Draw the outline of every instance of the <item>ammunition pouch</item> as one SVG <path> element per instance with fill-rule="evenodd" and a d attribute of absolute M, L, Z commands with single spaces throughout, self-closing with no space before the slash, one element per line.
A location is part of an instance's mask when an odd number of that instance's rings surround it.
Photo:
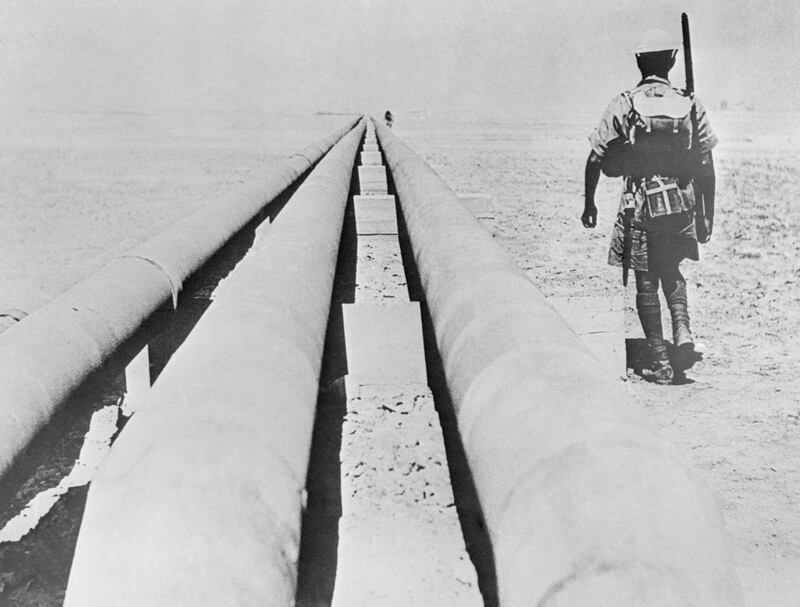
<path fill-rule="evenodd" d="M 642 202 L 641 215 L 644 229 L 649 232 L 672 231 L 678 226 L 686 223 L 686 214 L 691 212 L 694 208 L 693 187 L 682 189 L 677 178 L 655 176 L 641 180 L 638 187 Z"/>

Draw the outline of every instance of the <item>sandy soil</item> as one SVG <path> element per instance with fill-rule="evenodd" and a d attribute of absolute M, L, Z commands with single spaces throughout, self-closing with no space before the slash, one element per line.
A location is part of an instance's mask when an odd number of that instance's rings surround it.
<path fill-rule="evenodd" d="M 713 240 L 701 250 L 701 263 L 684 262 L 695 336 L 704 346 L 705 359 L 688 372 L 686 385 L 661 387 L 633 375 L 627 383 L 632 398 L 647 410 L 666 435 L 682 447 L 688 461 L 701 472 L 720 500 L 748 606 L 800 606 L 800 382 L 796 336 L 800 318 L 800 210 L 795 204 L 800 175 L 800 114 L 718 113 L 710 116 L 722 142 L 715 152 L 718 180 L 718 212 Z M 607 244 L 621 186 L 618 180 L 603 179 L 598 194 L 599 224 L 593 232 L 581 227 L 583 163 L 588 152 L 586 138 L 597 117 L 587 116 L 574 124 L 553 122 L 523 123 L 398 122 L 394 131 L 421 154 L 456 191 L 491 193 L 497 202 L 496 237 L 548 296 L 623 294 L 619 269 L 606 266 Z M 625 291 L 627 337 L 643 337 L 634 312 L 634 286 Z"/>
<path fill-rule="evenodd" d="M 339 524 L 339 547 L 335 590 L 332 605 L 346 607 L 361 605 L 394 607 L 398 605 L 476 606 L 482 604 L 475 572 L 465 548 L 448 473 L 448 466 L 438 418 L 429 388 L 423 384 L 361 385 L 355 377 L 348 385 L 347 414 L 343 420 L 341 457 L 342 475 L 342 517 Z"/>
<path fill-rule="evenodd" d="M 659 387 L 634 376 L 626 383 L 632 396 L 679 446 L 716 492 L 724 512 L 733 553 L 749 605 L 800 606 L 800 378 L 797 373 L 796 328 L 800 319 L 800 211 L 794 204 L 794 188 L 800 184 L 800 114 L 726 113 L 710 115 L 722 142 L 717 151 L 719 207 L 715 238 L 701 251 L 702 262 L 686 265 L 694 333 L 705 348 L 705 359 L 688 373 L 690 382 L 680 386 Z M 249 177 L 274 155 L 290 153 L 342 125 L 344 117 L 225 115 L 38 114 L 3 118 L 0 128 L 0 308 L 36 308 L 113 257 L 133 247 L 216 194 Z M 497 203 L 496 241 L 510 251 L 544 293 L 562 296 L 622 293 L 619 271 L 605 264 L 607 242 L 620 184 L 604 179 L 598 193 L 600 212 L 598 229 L 585 231 L 579 222 L 586 137 L 597 116 L 578 117 L 574 122 L 444 122 L 398 115 L 394 131 L 424 157 L 456 191 L 492 193 Z M 627 288 L 627 336 L 642 336 L 632 308 L 633 288 Z"/>

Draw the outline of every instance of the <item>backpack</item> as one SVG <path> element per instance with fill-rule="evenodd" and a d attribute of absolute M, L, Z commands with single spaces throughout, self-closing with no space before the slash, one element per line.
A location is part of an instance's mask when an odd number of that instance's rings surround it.
<path fill-rule="evenodd" d="M 693 99 L 670 87 L 657 89 L 638 90 L 629 95 L 632 107 L 630 116 L 628 138 L 634 152 L 638 154 L 657 154 L 686 152 L 692 148 L 693 130 L 692 119 Z"/>
<path fill-rule="evenodd" d="M 694 99 L 671 87 L 637 89 L 625 94 L 632 106 L 627 118 L 627 140 L 612 142 L 602 166 L 603 172 L 610 177 L 625 175 L 649 176 L 654 175 L 674 175 L 685 172 L 690 159 L 694 135 L 693 119 Z"/>

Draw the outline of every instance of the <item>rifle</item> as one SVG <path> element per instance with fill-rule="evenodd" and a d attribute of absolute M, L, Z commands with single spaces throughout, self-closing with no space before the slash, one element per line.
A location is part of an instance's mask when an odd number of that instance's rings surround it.
<path fill-rule="evenodd" d="M 682 13 L 681 18 L 683 42 L 684 59 L 686 82 L 685 93 L 691 97 L 694 93 L 694 82 L 693 67 L 690 35 L 688 17 L 687 13 Z"/>
<path fill-rule="evenodd" d="M 685 90 L 686 95 L 693 99 L 695 91 L 690 34 L 688 16 L 686 13 L 682 13 L 681 18 L 686 85 Z M 701 232 L 705 233 L 705 206 L 702 194 L 698 188 L 694 188 L 695 193 L 696 209 L 695 218 L 696 230 L 699 236 Z M 696 107 L 693 102 L 691 111 L 692 137 L 692 154 L 695 158 L 697 154 L 698 138 L 698 125 Z"/>

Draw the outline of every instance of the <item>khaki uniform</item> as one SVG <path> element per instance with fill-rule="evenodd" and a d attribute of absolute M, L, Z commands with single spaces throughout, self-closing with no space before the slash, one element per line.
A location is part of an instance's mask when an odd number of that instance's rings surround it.
<path fill-rule="evenodd" d="M 674 229 L 668 233 L 650 234 L 643 229 L 641 213 L 643 198 L 641 190 L 636 187 L 637 178 L 651 176 L 626 174 L 624 188 L 617 217 L 612 232 L 608 261 L 610 265 L 622 266 L 623 238 L 624 240 L 623 215 L 626 191 L 632 193 L 636 198 L 633 228 L 631 232 L 631 270 L 658 272 L 667 267 L 676 267 L 684 259 L 699 260 L 693 212 L 688 212 L 676 219 Z M 672 87 L 669 81 L 655 76 L 649 76 L 633 89 L 620 94 L 610 102 L 599 124 L 589 137 L 592 149 L 602 159 L 607 158 L 617 144 L 626 142 L 632 126 L 632 106 L 631 95 L 636 92 L 657 93 L 660 88 Z M 702 103 L 695 96 L 694 100 L 697 120 L 696 151 L 702 153 L 710 151 L 719 142 L 712 130 Z M 676 174 L 667 176 L 677 178 L 682 196 L 687 208 L 693 208 L 695 197 L 691 176 L 687 171 L 676 170 Z"/>

